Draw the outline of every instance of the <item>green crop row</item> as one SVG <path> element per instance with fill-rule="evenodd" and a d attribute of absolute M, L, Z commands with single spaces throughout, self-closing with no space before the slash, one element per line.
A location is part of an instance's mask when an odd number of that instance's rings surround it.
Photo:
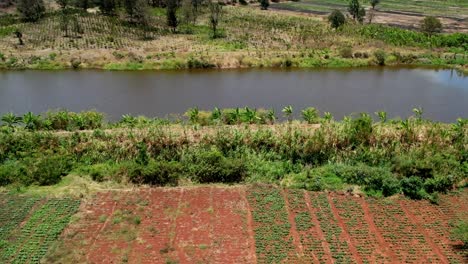
<path fill-rule="evenodd" d="M 294 247 L 292 242 L 292 238 L 289 236 L 291 227 L 289 222 L 284 200 L 280 192 L 277 188 L 270 186 L 255 186 L 249 190 L 248 196 L 248 200 L 252 208 L 253 214 L 255 237 L 255 241 L 257 257 L 259 263 L 281 263 L 288 260 L 289 253 L 294 251 Z"/>

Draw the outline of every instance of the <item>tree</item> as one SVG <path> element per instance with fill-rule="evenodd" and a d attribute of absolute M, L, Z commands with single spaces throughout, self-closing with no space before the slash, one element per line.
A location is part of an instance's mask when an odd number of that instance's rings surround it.
<path fill-rule="evenodd" d="M 7 126 L 12 127 L 16 124 L 20 123 L 22 120 L 22 118 L 17 116 L 11 112 L 9 112 L 2 116 L 1 121 L 5 123 Z"/>
<path fill-rule="evenodd" d="M 352 16 L 355 21 L 359 21 L 361 24 L 363 21 L 366 13 L 364 8 L 360 6 L 359 0 L 352 0 L 349 2 L 348 11 Z"/>
<path fill-rule="evenodd" d="M 84 10 L 85 11 L 92 6 L 91 5 L 91 4 L 89 0 L 77 0 L 74 2 L 74 6 L 75 6 Z"/>
<path fill-rule="evenodd" d="M 151 38 L 148 35 L 148 31 L 150 24 L 150 16 L 147 2 L 144 0 L 136 0 L 136 3 L 134 9 L 133 16 L 136 24 L 143 28 L 143 39 L 147 39 Z"/>
<path fill-rule="evenodd" d="M 380 2 L 380 0 L 370 0 L 370 4 L 371 4 L 373 10 L 375 10 L 375 8 Z"/>
<path fill-rule="evenodd" d="M 213 34 L 213 38 L 216 38 L 217 36 L 217 27 L 222 14 L 222 5 L 218 2 L 214 2 L 211 0 L 210 0 L 208 4 L 210 13 L 209 21 L 210 19 L 210 24 Z"/>
<path fill-rule="evenodd" d="M 270 5 L 269 0 L 260 0 L 261 10 L 267 10 L 269 6 Z"/>
<path fill-rule="evenodd" d="M 346 20 L 344 15 L 341 11 L 337 10 L 335 10 L 329 15 L 328 20 L 331 25 L 331 27 L 336 29 L 345 24 Z"/>
<path fill-rule="evenodd" d="M 423 18 L 421 25 L 421 31 L 425 33 L 430 36 L 431 36 L 442 31 L 442 25 L 439 19 L 435 17 L 431 16 L 430 16 Z"/>
<path fill-rule="evenodd" d="M 61 7 L 59 8 L 63 9 L 67 8 L 69 1 L 67 0 L 56 0 L 56 3 Z"/>
<path fill-rule="evenodd" d="M 134 13 L 137 2 L 137 0 L 124 0 L 124 7 L 127 14 L 130 18 L 132 21 L 133 19 Z"/>
<path fill-rule="evenodd" d="M 17 6 L 17 10 L 21 15 L 22 19 L 29 22 L 34 22 L 40 19 L 43 15 L 45 11 L 45 8 L 43 0 L 18 0 Z"/>
<path fill-rule="evenodd" d="M 18 39 L 19 45 L 24 45 L 24 43 L 22 39 L 23 35 L 22 34 L 19 30 L 16 30 L 14 33 L 15 35 Z"/>
<path fill-rule="evenodd" d="M 172 32 L 175 33 L 177 29 L 179 22 L 176 14 L 177 12 L 178 5 L 177 0 L 170 0 L 166 1 L 167 6 L 166 9 L 167 26 L 171 27 L 172 28 Z"/>
<path fill-rule="evenodd" d="M 116 1 L 114 0 L 99 0 L 98 2 L 98 6 L 102 14 L 111 16 L 115 15 L 116 5 Z"/>

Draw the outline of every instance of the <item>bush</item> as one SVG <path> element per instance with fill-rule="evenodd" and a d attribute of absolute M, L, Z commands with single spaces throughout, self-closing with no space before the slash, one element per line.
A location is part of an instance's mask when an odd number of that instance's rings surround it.
<path fill-rule="evenodd" d="M 435 17 L 431 16 L 428 16 L 423 19 L 421 23 L 421 31 L 427 34 L 428 35 L 433 35 L 433 34 L 442 32 L 442 25 L 439 19 Z"/>
<path fill-rule="evenodd" d="M 382 194 L 387 197 L 387 196 L 391 196 L 400 192 L 401 190 L 401 188 L 400 181 L 397 179 L 392 175 L 392 177 L 385 177 L 382 182 Z"/>
<path fill-rule="evenodd" d="M 411 177 L 403 179 L 401 182 L 401 186 L 403 193 L 407 196 L 412 199 L 422 199 L 427 197 L 427 194 L 424 189 L 424 185 L 423 181 L 419 178 L 414 176 L 411 176 Z"/>
<path fill-rule="evenodd" d="M 447 191 L 452 189 L 455 183 L 454 177 L 452 175 L 448 175 L 443 177 L 441 176 L 429 179 L 428 179 L 424 182 L 424 186 L 425 190 L 429 193 L 439 192 L 446 193 Z"/>
<path fill-rule="evenodd" d="M 17 7 L 18 12 L 21 14 L 22 19 L 29 22 L 33 22 L 37 21 L 44 15 L 45 9 L 44 1 L 42 0 L 18 0 Z"/>
<path fill-rule="evenodd" d="M 386 53 L 382 50 L 378 50 L 374 52 L 374 56 L 377 64 L 381 66 L 385 65 Z"/>
<path fill-rule="evenodd" d="M 331 14 L 328 16 L 328 20 L 330 23 L 331 27 L 336 29 L 340 27 L 345 24 L 346 20 L 344 15 L 341 11 L 337 10 L 333 10 Z"/>
<path fill-rule="evenodd" d="M 216 149 L 212 149 L 210 150 L 205 150 L 197 151 L 187 160 L 186 161 L 186 165 L 189 169 L 189 171 L 195 181 L 202 183 L 211 183 L 216 182 L 229 183 L 240 182 L 244 180 L 246 175 L 247 170 L 245 165 L 242 160 L 238 159 L 224 157 L 220 151 Z"/>
<path fill-rule="evenodd" d="M 353 52 L 351 47 L 344 47 L 339 50 L 340 57 L 341 56 L 343 58 L 353 58 Z"/>
<path fill-rule="evenodd" d="M 355 146 L 363 144 L 366 145 L 369 143 L 373 132 L 373 128 L 372 126 L 373 122 L 371 116 L 362 112 L 359 118 L 351 119 L 348 129 L 348 133 L 347 134 L 349 138 L 350 143 Z"/>
<path fill-rule="evenodd" d="M 121 170 L 126 171 L 129 181 L 133 183 L 140 184 L 146 184 L 162 186 L 167 185 L 175 186 L 183 171 L 182 165 L 178 162 L 173 161 L 169 162 L 165 161 L 158 161 L 150 160 L 147 165 L 144 165 L 134 162 L 129 163 L 124 165 Z"/>

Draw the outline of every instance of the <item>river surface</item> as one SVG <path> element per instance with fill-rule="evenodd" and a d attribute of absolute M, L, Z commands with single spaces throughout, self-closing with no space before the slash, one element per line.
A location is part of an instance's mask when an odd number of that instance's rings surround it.
<path fill-rule="evenodd" d="M 350 113 L 387 111 L 390 118 L 405 118 L 411 115 L 413 107 L 423 107 L 425 118 L 452 123 L 459 117 L 468 118 L 468 76 L 462 76 L 453 70 L 441 70 L 417 68 L 394 68 L 384 67 L 378 68 L 284 70 L 263 69 L 233 70 L 116 72 L 106 71 L 0 71 L 0 115 L 10 111 L 20 114 L 30 111 L 37 113 L 52 109 L 65 108 L 72 111 L 78 111 L 94 109 L 106 113 L 108 120 L 117 120 L 124 114 L 143 115 L 151 117 L 166 117 L 170 114 L 180 114 L 189 108 L 196 106 L 203 109 L 235 107 L 274 108 L 280 117 L 282 107 L 292 105 L 297 113 L 303 108 L 310 106 L 316 107 L 322 112 L 329 111 L 338 119 Z"/>

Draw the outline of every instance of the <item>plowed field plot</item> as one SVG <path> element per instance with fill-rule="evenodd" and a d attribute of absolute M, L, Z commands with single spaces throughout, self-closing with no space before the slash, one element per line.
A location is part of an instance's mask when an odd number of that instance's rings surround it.
<path fill-rule="evenodd" d="M 77 263 L 468 263 L 467 251 L 461 247 L 461 241 L 454 241 L 450 235 L 452 221 L 468 220 L 468 192 L 440 196 L 440 205 L 398 197 L 383 199 L 365 198 L 342 194 L 284 189 L 269 185 L 229 187 L 208 186 L 188 188 L 145 188 L 133 190 L 100 193 L 82 202 L 74 221 L 62 232 L 79 205 L 78 201 L 69 199 L 43 199 L 0 195 L 0 263 L 7 263 Z M 54 240 L 61 233 L 59 240 Z"/>
<path fill-rule="evenodd" d="M 47 262 L 56 263 L 217 263 L 253 263 L 255 258 L 253 236 L 249 234 L 248 211 L 243 188 L 200 187 L 198 188 L 163 188 L 143 189 L 136 191 L 99 194 L 84 206 L 79 216 L 80 220 L 70 226 L 63 234 L 61 244 L 47 256 Z"/>

